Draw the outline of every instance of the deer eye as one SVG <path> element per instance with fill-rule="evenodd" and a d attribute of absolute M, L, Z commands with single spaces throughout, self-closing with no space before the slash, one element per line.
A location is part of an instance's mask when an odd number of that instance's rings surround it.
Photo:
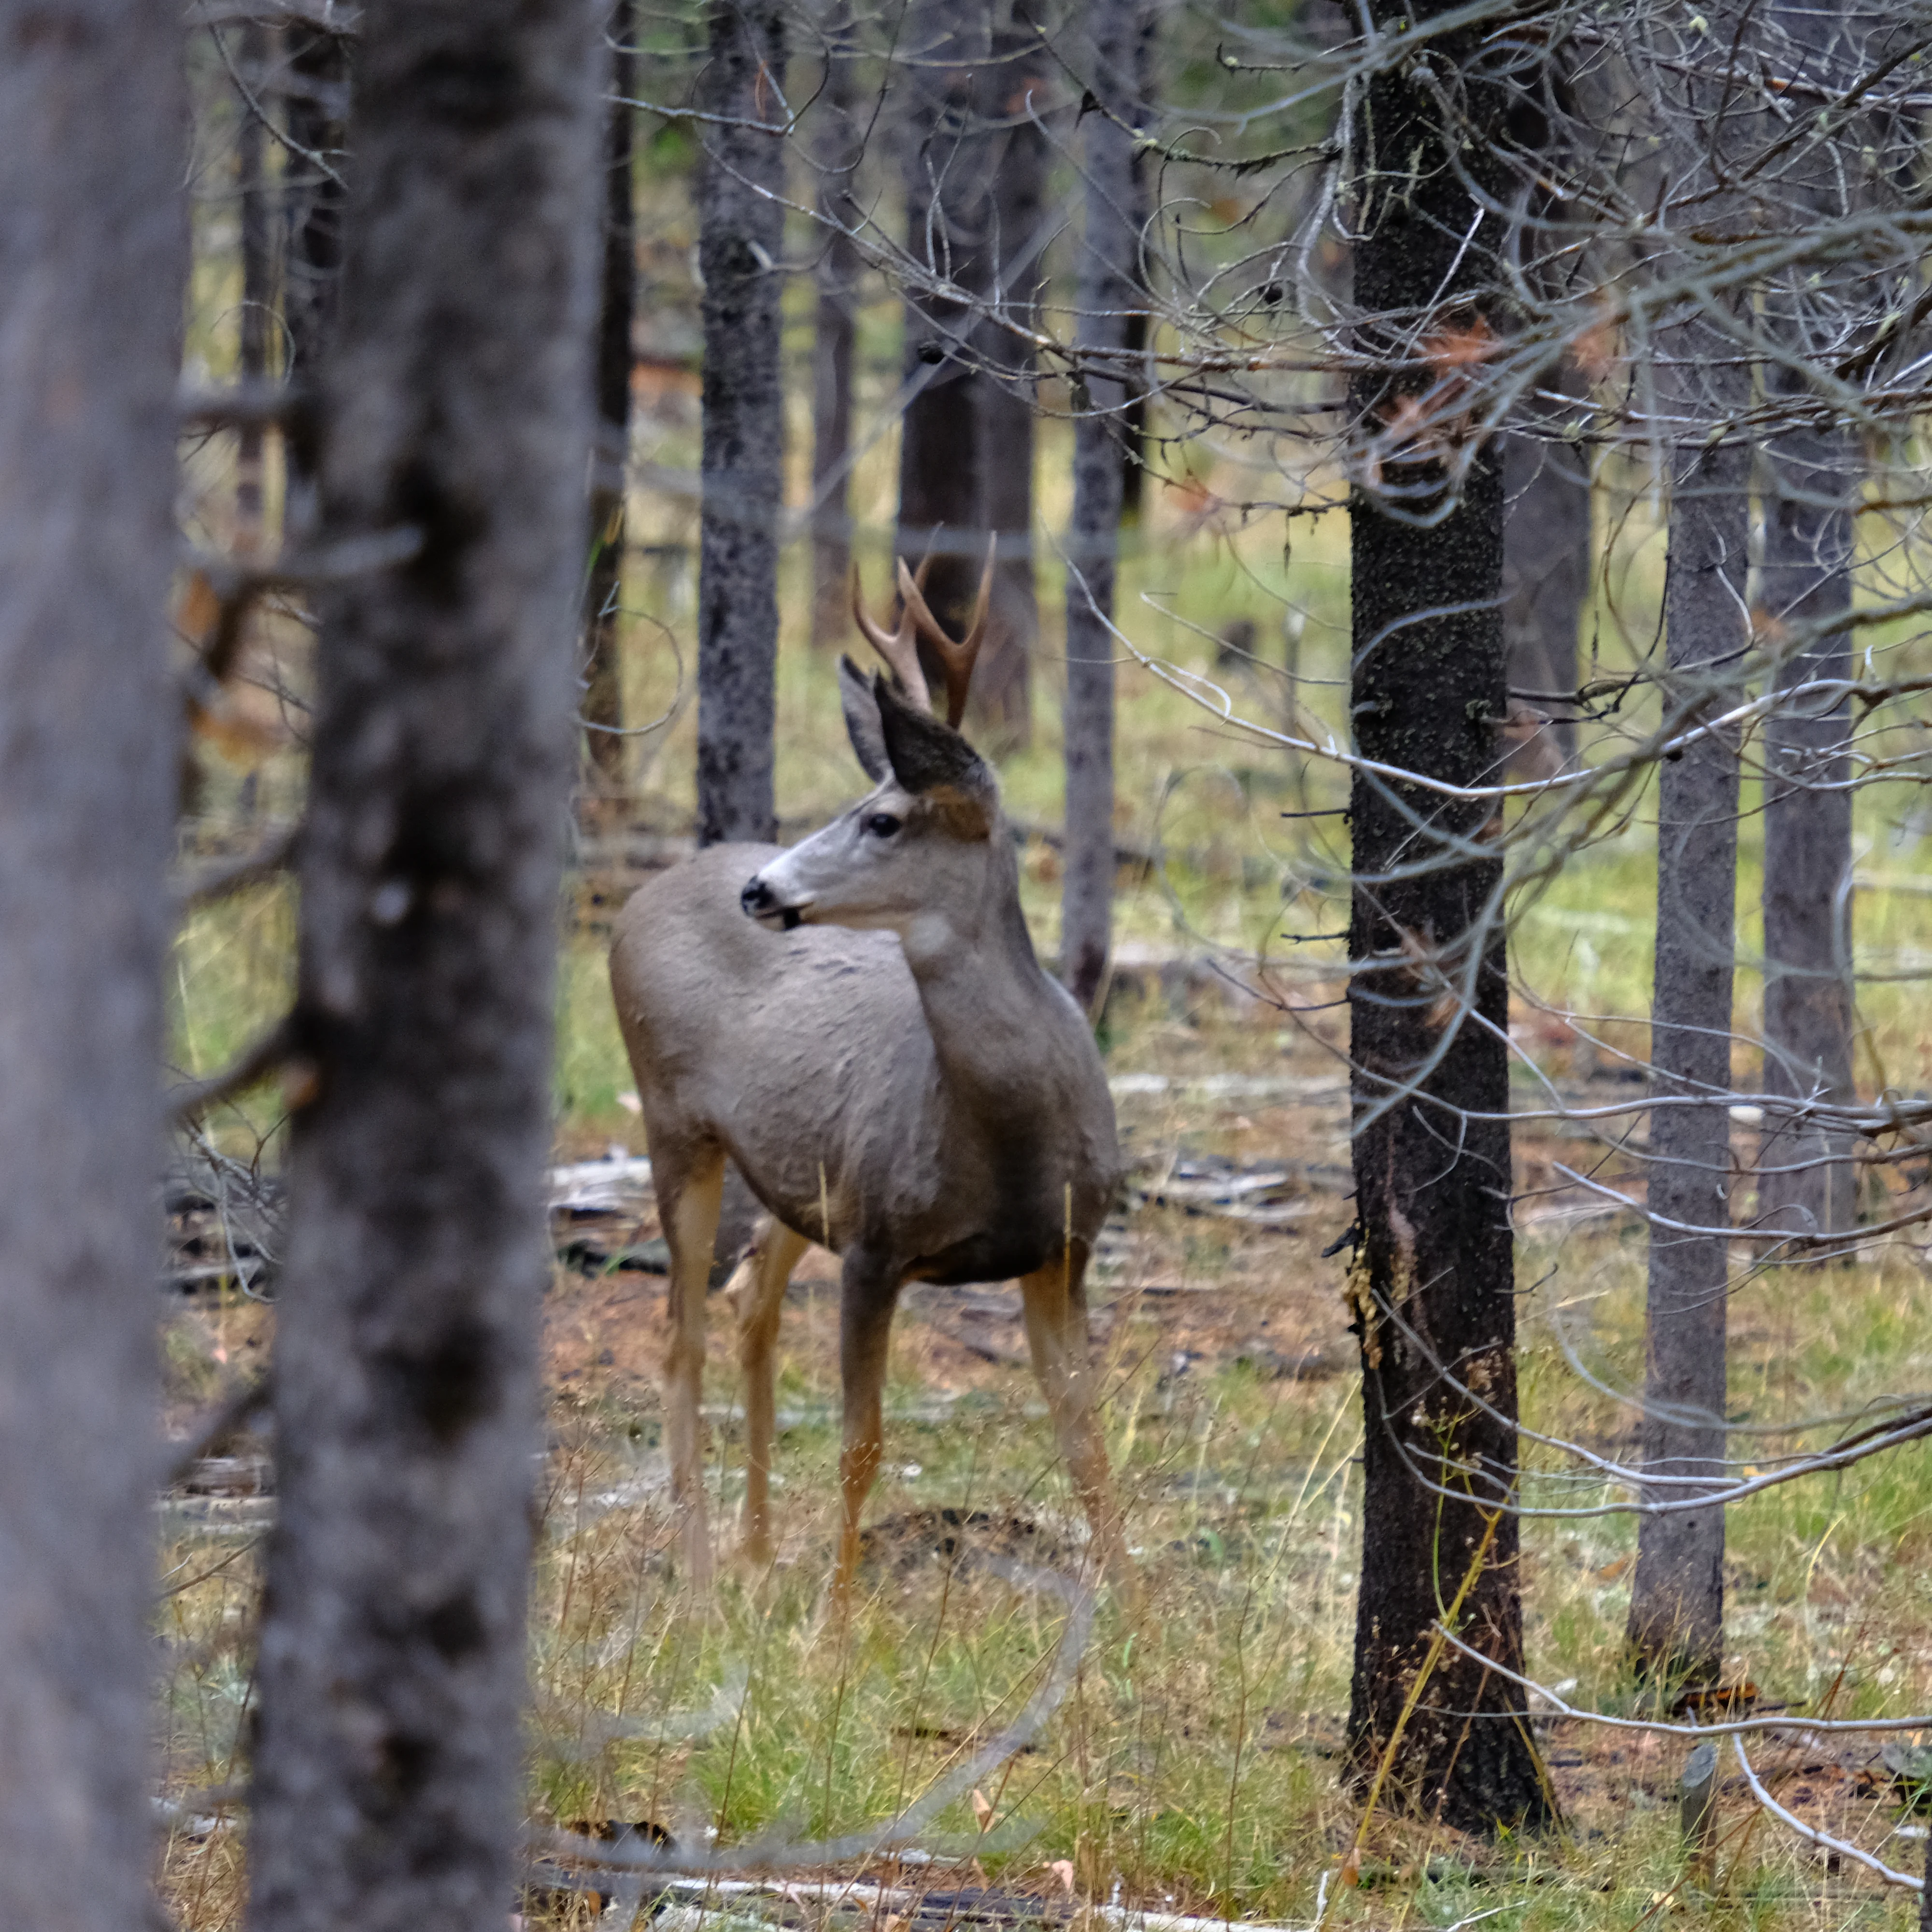
<path fill-rule="evenodd" d="M 898 817 L 886 813 L 877 813 L 868 816 L 863 824 L 863 830 L 868 834 L 881 838 L 888 838 L 896 834 L 902 829 L 902 821 Z"/>

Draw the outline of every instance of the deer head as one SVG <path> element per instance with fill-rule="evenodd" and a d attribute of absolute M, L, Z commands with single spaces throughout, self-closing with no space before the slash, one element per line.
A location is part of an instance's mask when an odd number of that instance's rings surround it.
<path fill-rule="evenodd" d="M 916 925 L 963 914 L 982 899 L 1000 804 L 994 774 L 958 731 L 974 663 L 984 636 L 995 558 L 991 544 L 966 638 L 952 640 L 926 606 L 919 579 L 899 562 L 901 613 L 896 629 L 888 633 L 867 614 L 854 569 L 854 620 L 893 673 L 866 676 L 847 658 L 838 666 L 842 706 L 854 753 L 877 788 L 825 827 L 765 867 L 744 886 L 740 904 L 759 922 L 786 930 L 804 922 L 892 929 L 909 939 Z M 947 721 L 934 716 L 918 659 L 916 641 L 924 636 L 939 655 L 947 683 Z"/>

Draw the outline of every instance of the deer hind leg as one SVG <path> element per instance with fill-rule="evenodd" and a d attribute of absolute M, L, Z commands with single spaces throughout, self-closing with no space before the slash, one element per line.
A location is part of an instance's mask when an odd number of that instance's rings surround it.
<path fill-rule="evenodd" d="M 897 1271 L 855 1249 L 847 1251 L 842 1270 L 841 1369 L 843 1396 L 843 1427 L 840 1462 L 842 1527 L 833 1586 L 834 1604 L 842 1608 L 850 1604 L 860 1554 L 860 1520 L 865 1501 L 876 1478 L 882 1448 L 882 1399 L 887 1364 L 890 1325 L 900 1286 Z"/>
<path fill-rule="evenodd" d="M 1138 1574 L 1124 1539 L 1121 1516 L 1096 1416 L 1099 1378 L 1090 1362 L 1084 1286 L 1084 1252 L 1078 1250 L 1021 1278 L 1024 1324 L 1034 1367 L 1078 1496 L 1090 1522 L 1096 1551 L 1106 1573 L 1126 1604 L 1137 1607 L 1142 1598 Z"/>
<path fill-rule="evenodd" d="M 764 1223 L 754 1247 L 741 1264 L 734 1284 L 738 1300 L 740 1360 L 744 1382 L 748 1442 L 742 1552 L 748 1561 L 763 1567 L 772 1560 L 769 1497 L 775 1418 L 776 1345 L 784 1292 L 793 1269 L 808 1244 L 805 1238 L 774 1220 Z"/>
<path fill-rule="evenodd" d="M 674 1502 L 679 1512 L 686 1569 L 694 1589 L 707 1594 L 712 1582 L 713 1566 L 704 1493 L 700 1408 L 705 1348 L 706 1297 L 719 1213 L 724 1160 L 722 1150 L 712 1150 L 668 1177 L 660 1167 L 658 1177 L 665 1237 L 670 1251 L 668 1346 L 665 1368 L 668 1444 Z"/>

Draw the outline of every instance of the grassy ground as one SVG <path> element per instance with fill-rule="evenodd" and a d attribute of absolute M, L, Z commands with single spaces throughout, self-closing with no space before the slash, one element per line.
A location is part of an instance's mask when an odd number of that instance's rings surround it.
<path fill-rule="evenodd" d="M 1321 1258 L 1349 1214 L 1337 946 L 1346 883 L 1334 765 L 1220 725 L 1156 674 L 1124 662 L 1120 678 L 1120 836 L 1162 862 L 1122 872 L 1124 956 L 1209 960 L 1259 976 L 1267 1000 L 1130 987 L 1109 1011 L 1107 1049 L 1115 1075 L 1156 1074 L 1170 1084 L 1121 1103 L 1136 1156 L 1293 1162 L 1307 1210 L 1279 1233 L 1167 1208 L 1136 1208 L 1094 1290 L 1110 1432 L 1150 1593 L 1131 1623 L 1104 1607 L 1076 1684 L 1038 1741 L 936 1822 L 928 1849 L 1041 1896 L 1306 1921 L 1362 1823 L 1337 1779 L 1360 1534 L 1358 1397 L 1340 1298 L 1342 1262 Z M 826 1258 L 810 1258 L 785 1329 L 777 1563 L 695 1614 L 678 1586 L 654 1371 L 662 1283 L 641 1274 L 587 1278 L 560 1268 L 546 1306 L 551 1444 L 533 1612 L 528 1792 L 533 1814 L 656 1820 L 686 1840 L 851 1830 L 894 1811 L 1006 1723 L 1042 1681 L 1066 1612 L 982 1558 L 1078 1567 L 1078 1519 L 1024 1364 L 1019 1326 L 999 1298 L 916 1292 L 897 1332 L 867 1594 L 849 1629 L 831 1625 L 822 1586 L 830 1565 L 837 1388 Z M 1538 1843 L 1479 1845 L 1383 1818 L 1370 1822 L 1358 1884 L 1335 1889 L 1337 1924 L 1446 1926 L 1494 1912 L 1513 1926 L 1632 1928 L 1685 1916 L 1767 1927 L 1904 1926 L 1910 1906 L 1754 1816 L 1727 1765 L 1713 1863 L 1688 1869 L 1676 1830 L 1681 1745 L 1543 1721 L 1538 1737 L 1568 1822 Z M 1833 1715 L 1903 1712 L 1932 1703 L 1931 1467 L 1922 1448 L 1761 1496 L 1730 1514 L 1729 1666 L 1771 1704 Z M 1276 724 L 1288 716 L 1282 665 L 1288 613 L 1298 624 L 1300 725 L 1340 734 L 1346 670 L 1346 540 L 1340 520 L 1245 528 L 1204 465 L 1193 494 L 1169 493 L 1137 535 L 1125 577 L 1122 621 L 1148 656 L 1216 679 L 1244 714 Z M 191 1932 L 238 1924 L 238 1833 L 194 1792 L 236 1775 L 248 1688 L 258 1540 L 269 1506 L 244 1457 L 224 1494 L 176 1497 L 164 1517 L 166 1787 L 184 1807 L 166 1856 L 171 1901 Z M 1646 1038 L 1654 844 L 1642 792 L 1510 904 L 1517 1092 L 1540 1105 L 1540 1076 L 1572 1097 L 1614 1099 Z M 1589 1216 L 1558 1166 L 1602 1161 L 1618 1186 L 1641 1177 L 1578 1128 L 1540 1124 L 1518 1137 L 1525 1419 L 1534 1430 L 1627 1452 L 1634 1446 L 1644 1241 L 1635 1221 Z M 1738 1254 L 1732 1399 L 1741 1423 L 1773 1430 L 1929 1381 L 1926 1278 L 1921 1246 L 1897 1240 L 1823 1272 L 1752 1272 Z M 1932 958 L 1932 868 L 1921 851 L 1915 793 L 1872 791 L 1859 802 L 1861 1074 L 1867 1093 L 1932 1088 L 1917 975 Z M 1522 1558 L 1531 1664 L 1576 1701 L 1610 1712 L 1633 1708 L 1621 1658 L 1634 1526 L 1618 1515 L 1536 1517 Z M 281 886 L 196 914 L 177 947 L 172 1057 L 185 1073 L 224 1064 L 286 1004 L 293 905 Z M 595 920 L 567 922 L 560 952 L 557 1145 L 560 1157 L 643 1149 Z M 640 825 L 674 830 L 688 819 L 691 720 L 669 640 L 688 638 L 690 582 L 674 556 L 639 562 L 628 697 L 634 715 L 668 716 L 635 749 Z M 790 562 L 781 674 L 779 794 L 788 821 L 809 823 L 857 788 L 827 669 L 798 635 L 803 612 Z M 1759 1754 L 1785 1802 L 1915 1870 L 1920 1858 L 1868 1741 L 1767 1746 Z M 171 1401 L 181 1416 L 268 1342 L 264 1310 L 229 1293 L 184 1303 L 165 1334 Z M 272 706 L 241 751 L 207 746 L 197 838 L 228 844 L 293 808 Z M 1046 830 L 1058 822 L 1059 584 L 1049 562 L 1033 746 L 1004 764 L 1014 816 Z M 1597 670 L 1628 668 L 1647 650 L 1658 579 L 1640 503 L 1620 538 L 1595 628 Z M 1737 1074 L 1755 1084 L 1756 820 L 1748 814 L 1741 866 Z M 727 1520 L 740 1490 L 741 1445 L 728 1359 L 710 1373 L 713 1483 Z M 232 1152 L 277 1157 L 277 1100 L 264 1090 L 213 1132 Z M 1028 844 L 1024 894 L 1037 939 L 1052 950 L 1057 860 L 1042 838 Z M 1551 1452 L 1528 1456 L 1531 1500 L 1574 1509 L 1600 1500 Z M 1232 617 L 1256 618 L 1268 663 L 1216 668 L 1212 636 Z M 895 454 L 890 436 L 860 465 L 861 523 L 884 520 Z M 1196 1082 L 1217 1072 L 1282 1076 L 1292 1094 L 1218 1094 Z M 640 507 L 640 541 L 672 544 L 692 535 L 674 507 Z M 298 676 L 305 645 L 273 628 L 257 669 Z M 1649 728 L 1640 706 L 1590 728 L 1596 754 Z M 1921 647 L 1904 634 L 1873 640 L 1885 669 L 1913 668 Z M 742 1684 L 730 1714 L 708 1730 L 679 1720 Z M 662 460 L 680 446 L 674 388 L 658 401 Z"/>

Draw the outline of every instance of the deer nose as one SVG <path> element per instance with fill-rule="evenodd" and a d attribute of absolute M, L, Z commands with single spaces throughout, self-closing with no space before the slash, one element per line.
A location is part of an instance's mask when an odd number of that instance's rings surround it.
<path fill-rule="evenodd" d="M 758 919 L 776 910 L 776 903 L 770 888 L 760 875 L 755 875 L 744 886 L 740 896 L 741 909 L 749 916 Z"/>

